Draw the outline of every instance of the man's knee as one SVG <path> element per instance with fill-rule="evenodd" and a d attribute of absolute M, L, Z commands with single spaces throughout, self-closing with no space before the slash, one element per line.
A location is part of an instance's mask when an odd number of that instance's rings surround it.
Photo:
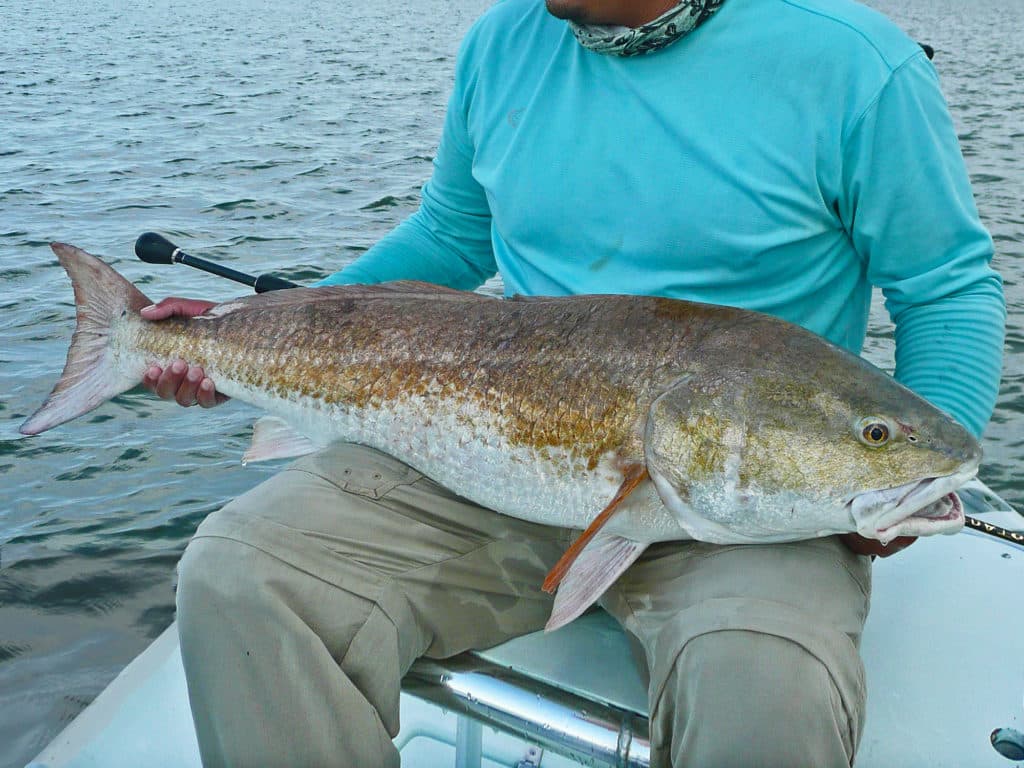
<path fill-rule="evenodd" d="M 712 766 L 850 766 L 856 745 L 863 701 L 845 701 L 826 663 L 798 643 L 778 636 L 749 630 L 724 630 L 705 633 L 691 639 L 679 652 L 652 713 L 653 736 L 661 765 Z M 846 663 L 860 665 L 855 650 Z"/>
<path fill-rule="evenodd" d="M 189 544 L 178 564 L 176 596 L 178 624 L 187 624 L 203 615 L 221 615 L 233 606 L 237 608 L 260 599 L 264 592 L 257 573 L 249 565 L 246 555 L 247 545 L 228 539 L 216 537 L 194 538 Z"/>

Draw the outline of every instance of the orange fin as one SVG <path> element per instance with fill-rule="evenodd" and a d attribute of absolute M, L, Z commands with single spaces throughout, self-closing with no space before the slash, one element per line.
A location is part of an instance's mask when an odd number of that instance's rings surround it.
<path fill-rule="evenodd" d="M 649 477 L 647 467 L 642 464 L 631 464 L 625 469 L 623 481 L 612 500 L 568 549 L 547 575 L 542 587 L 545 592 L 553 593 L 584 548 L 607 522 L 627 496 Z"/>

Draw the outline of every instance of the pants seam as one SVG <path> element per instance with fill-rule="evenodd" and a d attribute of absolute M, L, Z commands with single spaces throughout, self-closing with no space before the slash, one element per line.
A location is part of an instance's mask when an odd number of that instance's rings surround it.
<path fill-rule="evenodd" d="M 835 558 L 835 560 L 845 572 L 849 575 L 865 598 L 870 598 L 870 591 L 861 581 L 849 566 L 840 558 Z M 870 572 L 870 563 L 868 568 Z"/>
<path fill-rule="evenodd" d="M 265 548 L 254 543 L 227 535 L 215 533 L 204 534 L 193 536 L 193 541 L 204 539 L 218 539 L 227 541 L 259 551 L 278 562 L 288 567 L 301 572 L 328 586 L 353 594 L 357 594 L 321 576 L 309 569 L 296 564 L 277 555 Z M 331 554 L 365 568 L 365 565 L 335 552 L 331 551 Z"/>
<path fill-rule="evenodd" d="M 313 543 L 331 556 L 372 572 L 382 579 L 382 587 L 387 587 L 394 578 L 416 573 L 423 569 L 437 566 L 466 557 L 486 548 L 500 539 L 491 537 L 477 546 L 464 552 L 405 569 L 394 573 L 386 573 L 318 542 Z M 325 583 L 342 589 L 344 588 L 322 577 L 311 569 L 290 561 L 249 540 L 223 533 L 198 531 L 192 539 L 215 538 L 235 542 L 257 550 L 292 568 L 308 574 Z M 306 535 L 306 531 L 285 524 L 276 520 L 260 519 L 267 525 L 280 527 L 300 535 Z M 374 503 L 378 500 L 366 499 Z"/>
<path fill-rule="evenodd" d="M 351 638 L 345 652 L 337 661 L 339 668 L 343 667 L 348 656 L 360 635 L 370 623 L 374 615 L 378 613 L 382 615 L 394 629 L 397 637 L 399 629 L 390 615 L 384 610 L 383 610 L 378 602 L 373 601 L 371 610 L 363 622 Z"/>
<path fill-rule="evenodd" d="M 490 539 L 484 543 L 465 552 L 411 568 L 392 574 L 381 574 L 385 577 L 382 586 L 382 590 L 391 586 L 396 577 L 403 577 L 414 574 L 425 569 L 435 567 L 465 558 L 477 553 L 495 543 L 498 539 Z"/>

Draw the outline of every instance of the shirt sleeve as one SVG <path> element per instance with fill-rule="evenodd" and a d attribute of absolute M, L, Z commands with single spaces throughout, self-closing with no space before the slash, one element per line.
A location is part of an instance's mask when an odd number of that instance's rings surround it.
<path fill-rule="evenodd" d="M 447 109 L 442 134 L 431 177 L 422 189 L 420 208 L 356 260 L 316 284 L 375 283 L 403 279 L 421 280 L 460 289 L 474 289 L 497 272 L 490 236 L 491 216 L 485 192 L 472 175 L 473 148 L 467 127 L 468 94 L 472 82 L 464 43 L 456 70 L 455 84 Z"/>
<path fill-rule="evenodd" d="M 980 436 L 994 409 L 1000 377 L 1006 312 L 1001 279 L 990 267 L 994 243 L 980 221 L 955 130 L 933 66 L 921 52 L 897 68 L 848 133 L 843 148 L 843 189 L 839 212 L 852 237 L 854 246 L 866 263 L 869 281 L 881 289 L 895 327 L 896 353 L 895 378 L 953 416 L 974 433 Z"/>

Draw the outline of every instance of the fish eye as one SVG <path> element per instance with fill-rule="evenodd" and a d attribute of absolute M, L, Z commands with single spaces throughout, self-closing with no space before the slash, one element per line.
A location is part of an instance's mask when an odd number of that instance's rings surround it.
<path fill-rule="evenodd" d="M 861 421 L 859 425 L 859 436 L 862 442 L 871 447 L 880 447 L 888 443 L 890 436 L 890 429 L 886 423 L 875 418 L 868 418 Z"/>

